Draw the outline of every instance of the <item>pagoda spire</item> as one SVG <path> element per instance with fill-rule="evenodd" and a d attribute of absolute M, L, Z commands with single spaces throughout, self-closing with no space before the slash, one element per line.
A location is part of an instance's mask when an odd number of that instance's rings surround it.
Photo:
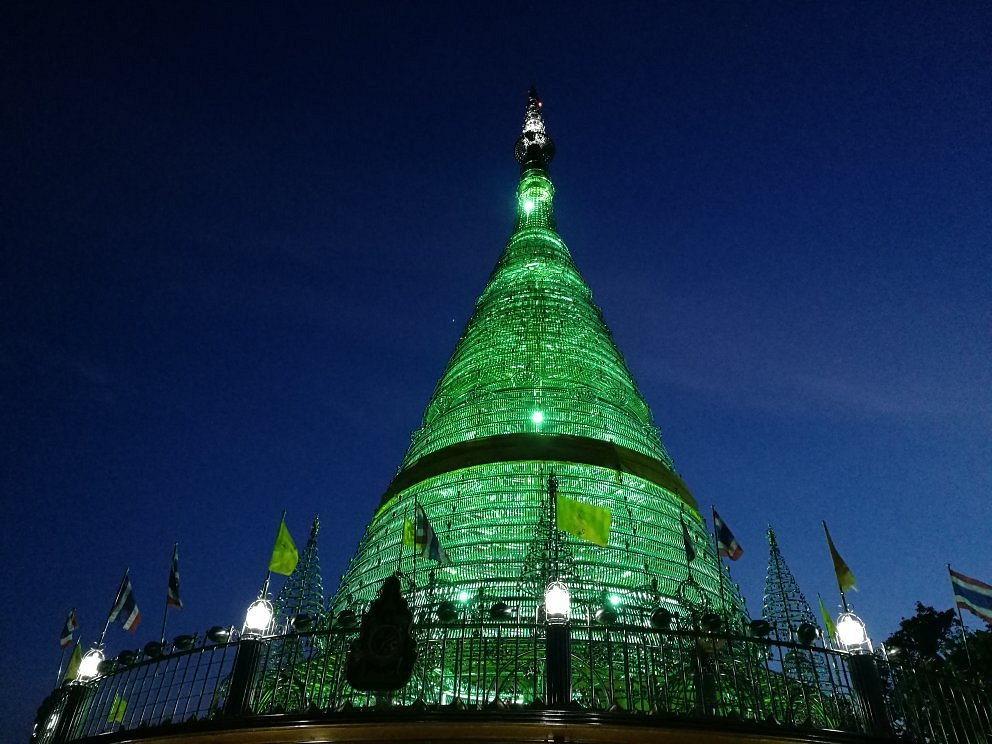
<path fill-rule="evenodd" d="M 547 135 L 542 113 L 542 104 L 535 87 L 531 86 L 525 113 L 522 131 L 514 146 L 514 155 L 521 168 L 521 173 L 534 169 L 538 169 L 547 172 L 549 165 L 555 154 L 555 146 L 551 138 Z"/>

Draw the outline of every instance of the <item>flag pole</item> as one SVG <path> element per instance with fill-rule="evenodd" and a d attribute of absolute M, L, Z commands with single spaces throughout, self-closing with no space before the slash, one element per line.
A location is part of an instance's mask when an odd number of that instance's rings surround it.
<path fill-rule="evenodd" d="M 56 685 L 60 684 L 64 660 L 65 649 L 69 646 L 61 646 L 60 659 Z M 66 623 L 68 623 L 70 618 L 75 618 L 75 612 L 76 608 L 74 606 L 67 614 Z M 72 645 L 72 633 L 70 633 L 70 645 Z"/>
<path fill-rule="evenodd" d="M 65 648 L 61 648 L 60 660 L 58 670 L 56 678 L 56 686 L 58 686 L 61 680 L 64 661 Z"/>
<path fill-rule="evenodd" d="M 413 560 L 413 576 L 414 586 L 417 582 L 417 555 L 418 551 L 417 544 L 417 524 L 419 503 L 416 494 L 414 496 L 414 513 L 413 517 L 414 531 Z"/>
<path fill-rule="evenodd" d="M 169 604 L 168 603 L 168 587 L 167 591 L 160 637 L 161 643 L 165 644 L 165 635 Z M 178 543 L 174 543 L 174 554 L 178 547 Z M 171 559 L 170 562 L 170 570 L 169 577 L 171 581 Z"/>
<path fill-rule="evenodd" d="M 845 593 L 835 563 L 834 567 L 835 577 L 842 602 L 843 611 L 846 613 L 850 612 Z M 828 542 L 828 547 L 832 545 L 825 520 L 821 520 L 825 535 Z M 831 552 L 832 563 L 833 561 L 833 552 Z"/>
<path fill-rule="evenodd" d="M 407 512 L 410 516 L 410 522 L 413 532 L 413 545 L 410 546 L 412 550 L 412 558 L 413 562 L 412 575 L 408 578 L 410 587 L 411 598 L 416 596 L 417 587 L 416 568 L 416 514 L 414 509 L 412 514 Z M 402 556 L 405 545 L 401 536 L 400 557 L 400 569 L 402 573 Z M 404 534 L 406 528 L 404 524 Z"/>
<path fill-rule="evenodd" d="M 549 506 L 549 535 L 551 543 L 552 559 L 552 581 L 559 581 L 559 537 L 557 527 L 556 509 L 557 491 L 557 482 L 553 470 L 549 472 L 547 484 L 547 490 Z"/>
<path fill-rule="evenodd" d="M 403 555 L 406 521 L 406 515 L 403 513 L 403 523 L 401 524 L 399 546 L 397 561 L 396 574 L 402 574 L 402 559 Z"/>
<path fill-rule="evenodd" d="M 687 551 L 685 551 L 685 555 L 687 564 L 687 573 L 688 577 L 687 580 L 689 583 L 696 584 L 692 573 L 691 563 L 691 559 Z M 683 539 L 687 533 L 684 515 L 684 507 L 680 502 L 680 521 L 683 531 Z"/>
<path fill-rule="evenodd" d="M 106 632 L 108 631 L 111 620 L 111 614 L 116 606 L 120 594 L 129 574 L 129 566 L 126 570 L 119 589 L 112 606 L 111 610 L 108 614 L 107 620 L 104 628 L 100 635 L 97 646 L 102 648 Z"/>
<path fill-rule="evenodd" d="M 66 647 L 61 647 L 60 659 L 59 666 L 57 674 L 56 682 L 56 686 L 58 686 L 61 680 L 63 667 L 64 663 L 64 658 Z"/>
<path fill-rule="evenodd" d="M 967 639 L 966 631 L 964 622 L 960 607 L 957 602 L 954 587 L 953 578 L 951 574 L 951 568 L 949 563 L 947 563 L 948 578 L 951 583 L 952 591 L 952 596 L 959 621 L 962 640 L 968 661 L 969 666 L 972 670 L 975 668 L 973 663 L 969 645 Z"/>
<path fill-rule="evenodd" d="M 724 582 L 724 565 L 720 555 L 719 544 L 719 539 L 716 533 L 716 518 L 715 505 L 711 505 L 711 522 L 713 529 L 714 546 L 716 551 L 718 563 L 720 583 L 719 586 L 719 599 L 722 608 L 724 605 L 724 597 L 725 593 Z"/>
<path fill-rule="evenodd" d="M 269 587 L 271 575 L 271 557 L 268 565 L 264 581 L 259 595 L 259 599 L 265 599 Z M 278 540 L 281 528 L 284 522 L 286 512 L 285 508 L 282 512 L 277 529 L 276 540 Z"/>

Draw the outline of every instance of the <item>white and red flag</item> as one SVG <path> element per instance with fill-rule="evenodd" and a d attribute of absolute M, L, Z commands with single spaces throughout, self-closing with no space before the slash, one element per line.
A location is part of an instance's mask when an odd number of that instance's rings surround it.
<path fill-rule="evenodd" d="M 730 561 L 736 561 L 741 557 L 743 550 L 736 540 L 733 534 L 713 508 L 713 521 L 719 555 L 727 557 Z"/>
<path fill-rule="evenodd" d="M 141 614 L 136 602 L 132 586 L 127 571 L 124 576 L 108 618 L 108 623 L 119 620 L 124 629 L 130 632 L 134 631 L 140 622 Z"/>
<path fill-rule="evenodd" d="M 68 614 L 64 625 L 60 635 L 60 645 L 63 649 L 72 644 L 74 631 L 78 629 L 79 625 L 75 609 L 72 609 Z"/>

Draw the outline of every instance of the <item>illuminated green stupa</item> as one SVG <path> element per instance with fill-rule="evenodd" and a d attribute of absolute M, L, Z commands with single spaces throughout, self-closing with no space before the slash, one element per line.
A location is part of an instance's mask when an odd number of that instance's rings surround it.
<path fill-rule="evenodd" d="M 515 228 L 435 389 L 399 471 L 387 489 L 334 598 L 332 612 L 362 614 L 388 575 L 399 572 L 418 623 L 437 617 L 490 613 L 492 607 L 523 620 L 539 617 L 548 580 L 561 579 L 571 592 L 572 616 L 592 619 L 605 608 L 614 622 L 641 624 L 660 606 L 684 623 L 713 612 L 738 629 L 746 616 L 737 588 L 726 577 L 690 492 L 678 475 L 620 352 L 556 228 L 549 166 L 555 147 L 545 130 L 540 101 L 532 88 L 514 155 L 520 166 Z M 549 482 L 553 476 L 559 495 L 611 510 L 612 525 L 606 547 L 549 528 Z M 413 522 L 416 505 L 422 508 L 450 561 L 446 564 L 425 557 L 403 542 L 404 522 Z M 680 519 L 685 521 L 696 556 L 689 567 Z"/>
<path fill-rule="evenodd" d="M 638 390 L 554 224 L 548 167 L 554 152 L 533 89 L 515 154 L 521 168 L 515 229 L 427 406 L 401 467 L 385 493 L 328 609 L 324 607 L 314 524 L 302 557 L 276 599 L 277 620 L 273 622 L 264 596 L 253 602 L 240 632 L 222 624 L 208 629 L 202 642 L 193 634 L 104 657 L 96 647 L 86 654 L 95 667 L 60 685 L 41 703 L 32 737 L 33 744 L 399 741 L 408 742 L 709 742 L 989 744 L 992 714 L 986 690 L 966 679 L 817 641 L 816 622 L 774 544 L 767 617 L 749 622 L 737 589 L 725 574 L 689 491 L 678 477 Z"/>

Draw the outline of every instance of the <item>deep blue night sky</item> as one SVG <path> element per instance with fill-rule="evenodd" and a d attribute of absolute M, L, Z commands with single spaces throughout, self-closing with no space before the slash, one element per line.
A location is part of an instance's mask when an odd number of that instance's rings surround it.
<path fill-rule="evenodd" d="M 516 167 L 511 154 L 530 83 L 538 85 L 558 155 L 552 168 L 559 228 L 614 332 L 683 477 L 702 505 L 716 504 L 746 550 L 733 569 L 754 614 L 760 613 L 768 522 L 808 599 L 838 597 L 819 521 L 824 518 L 860 585 L 851 602 L 879 641 L 920 601 L 950 607 L 945 564 L 992 581 L 992 289 L 992 7 L 987 3 L 713 3 L 575 6 L 338 2 L 313 4 L 172 4 L 157 12 L 141 4 L 39 3 L 3 12 L 0 166 L 0 495 L 3 499 L 4 650 L 0 657 L 0 728 L 23 740 L 59 665 L 58 633 L 68 608 L 77 607 L 86 644 L 98 637 L 122 572 L 129 566 L 144 621 L 134 636 L 112 627 L 107 651 L 139 646 L 158 636 L 172 542 L 180 541 L 184 610 L 170 614 L 169 635 L 240 622 L 263 577 L 280 510 L 299 544 L 319 512 L 324 588 L 330 594 L 401 457 L 442 368 L 512 228 Z"/>

